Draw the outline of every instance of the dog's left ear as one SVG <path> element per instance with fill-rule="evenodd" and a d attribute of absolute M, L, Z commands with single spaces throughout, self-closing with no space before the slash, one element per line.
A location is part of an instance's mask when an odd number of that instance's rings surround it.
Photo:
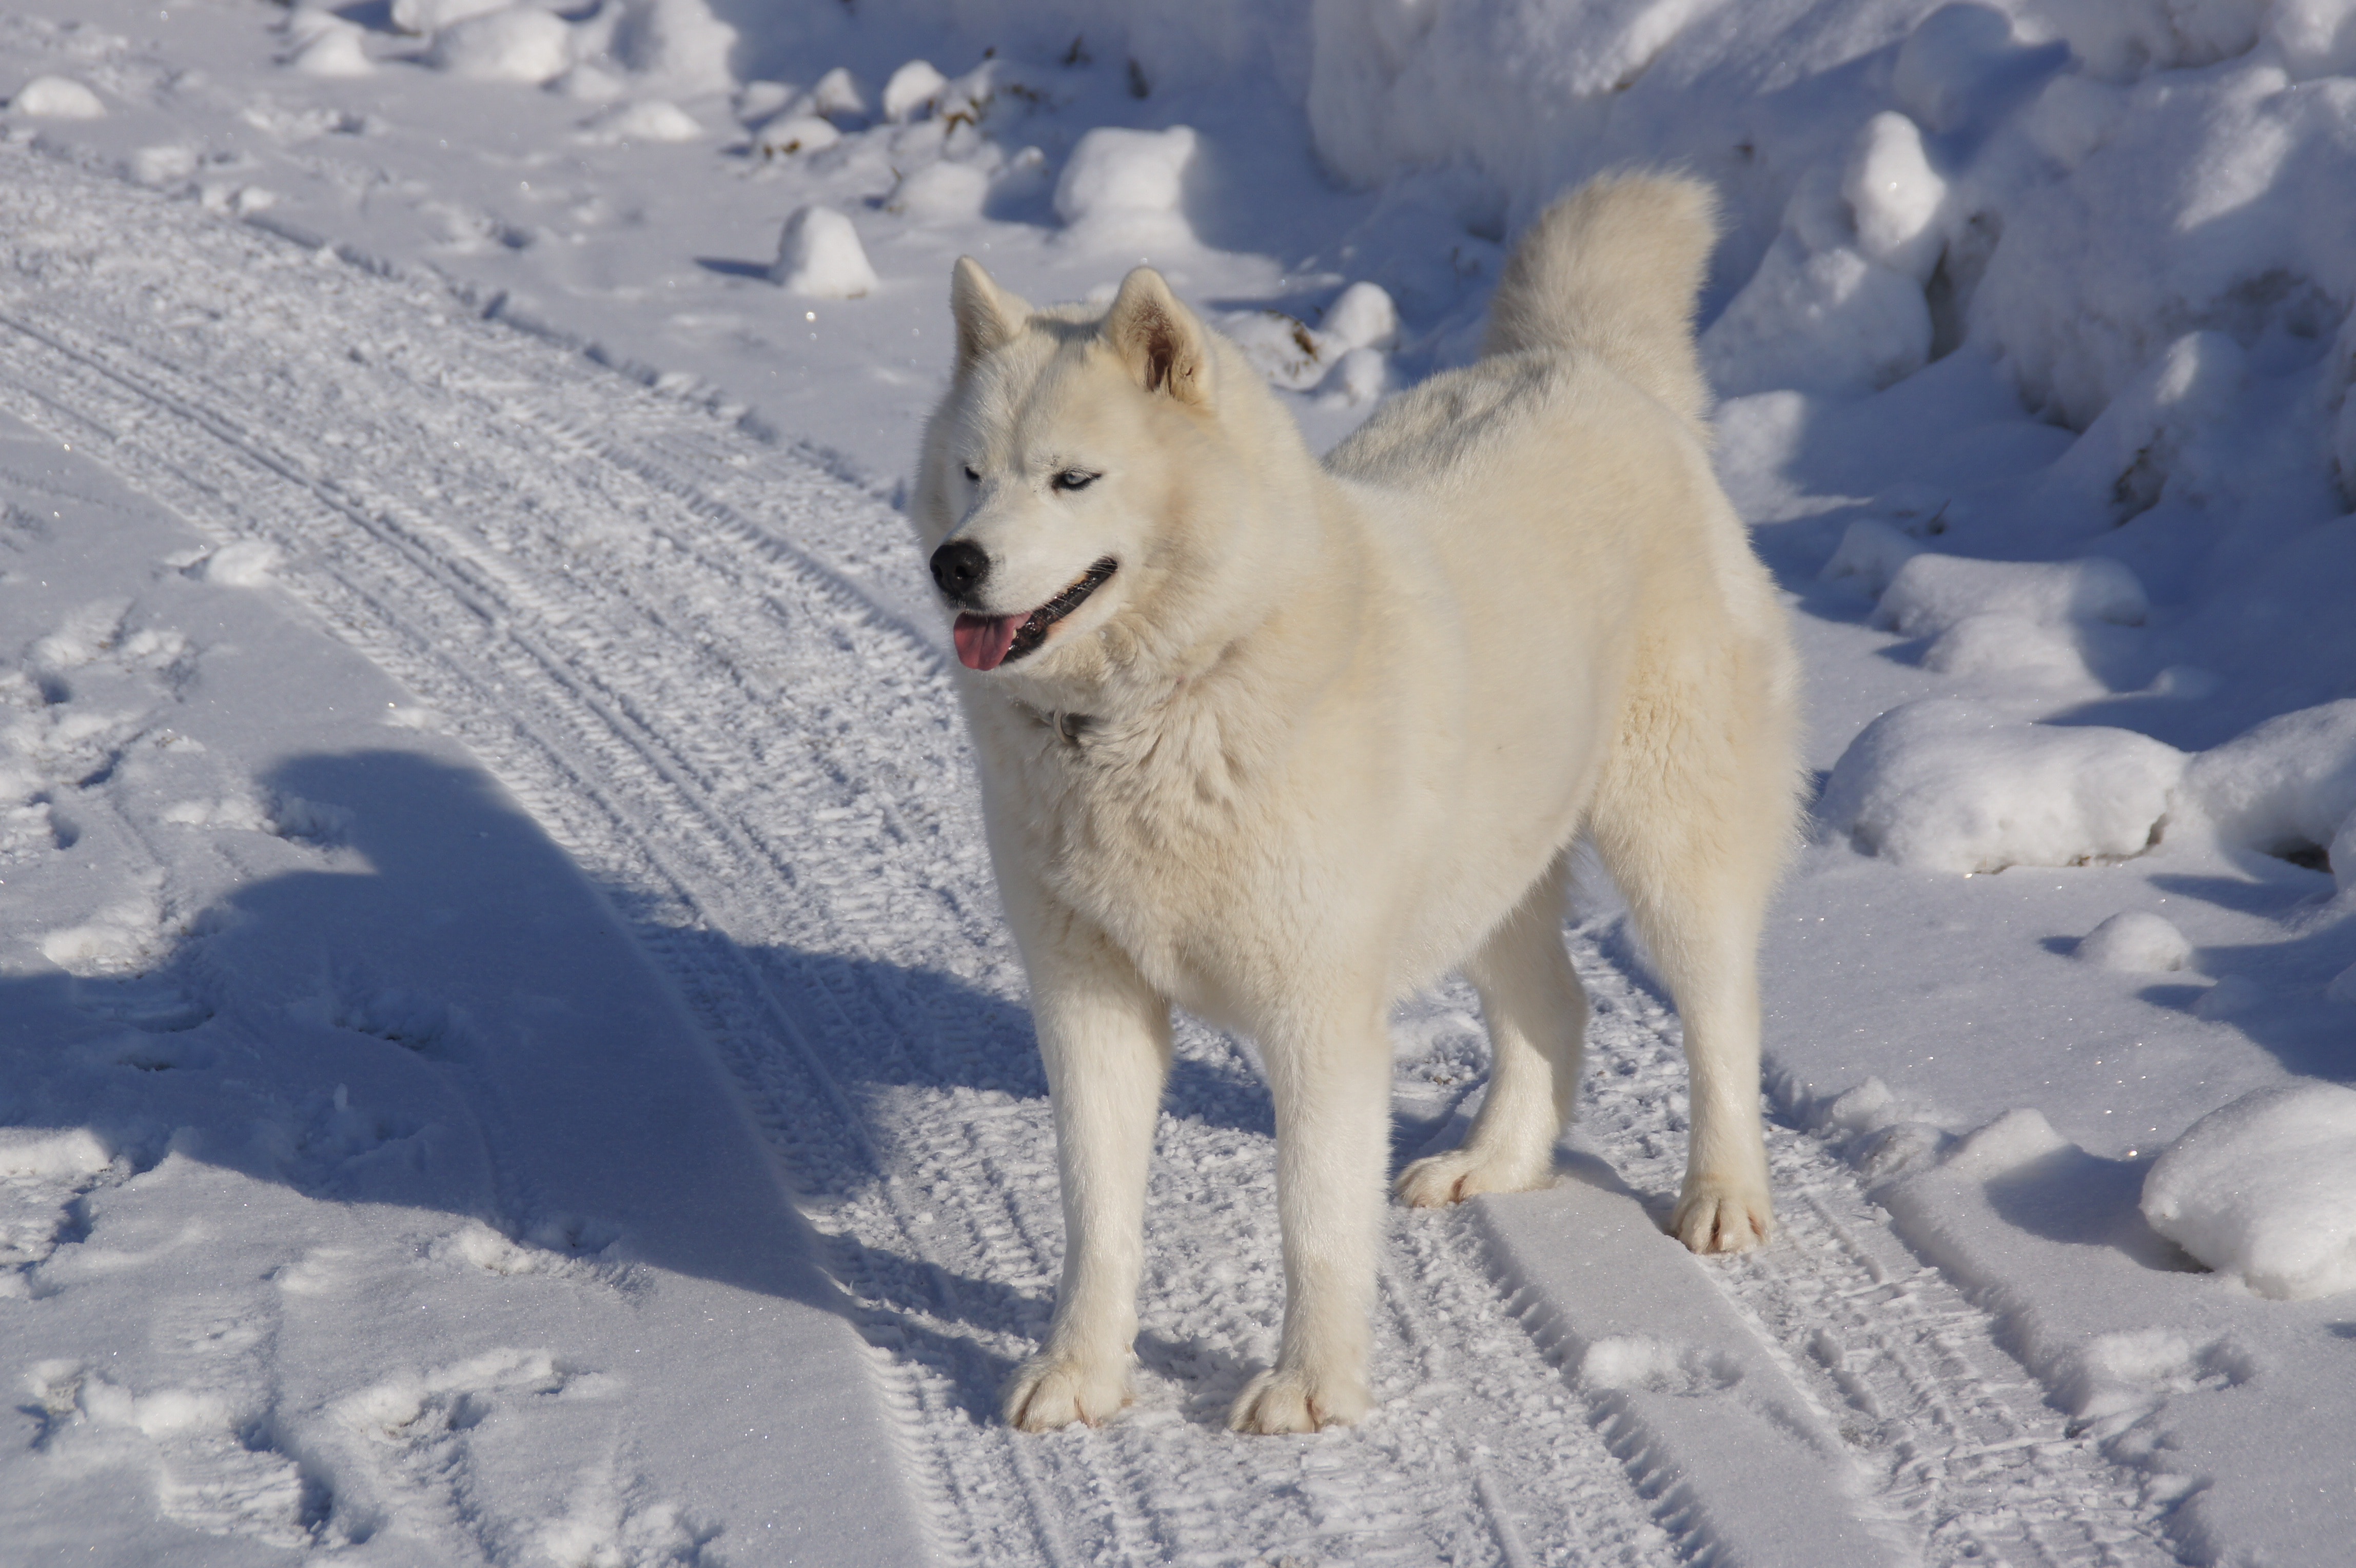
<path fill-rule="evenodd" d="M 1176 299 L 1158 272 L 1141 265 L 1129 273 L 1100 328 L 1101 338 L 1117 353 L 1147 392 L 1165 392 L 1181 402 L 1206 407 L 1211 400 L 1211 360 L 1205 328 Z"/>

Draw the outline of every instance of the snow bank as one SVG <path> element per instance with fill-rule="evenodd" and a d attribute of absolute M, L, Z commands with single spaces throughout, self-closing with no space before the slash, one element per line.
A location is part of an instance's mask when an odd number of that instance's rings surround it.
<path fill-rule="evenodd" d="M 389 14 L 391 24 L 399 31 L 429 36 L 463 20 L 508 8 L 513 0 L 392 0 Z"/>
<path fill-rule="evenodd" d="M 783 227 L 777 258 L 769 274 L 772 281 L 798 294 L 815 298 L 851 298 L 875 290 L 879 282 L 848 216 L 819 205 L 797 209 Z"/>
<path fill-rule="evenodd" d="M 2211 1268 L 2238 1276 L 2258 1295 L 2297 1301 L 2356 1289 L 2356 1089 L 2309 1081 L 2260 1090 L 2203 1117 L 2166 1150 L 2147 1176 L 2141 1207 L 2152 1226 Z"/>
<path fill-rule="evenodd" d="M 2348 699 L 2279 715 L 2192 759 L 2185 772 L 2183 794 L 2229 842 L 2270 854 L 2329 846 L 2336 852 L 2330 863 L 2343 887 L 2356 877 L 2356 699 Z"/>
<path fill-rule="evenodd" d="M 715 17 L 705 0 L 619 0 L 608 4 L 583 27 L 580 52 L 584 59 L 602 54 L 636 78 L 646 91 L 680 98 L 728 92 L 736 85 L 731 61 L 740 36 L 734 27 Z"/>
<path fill-rule="evenodd" d="M 2184 969 L 2191 958 L 2191 945 L 2175 925 L 2163 918 L 2145 911 L 2124 911 L 2104 920 L 2078 942 L 2074 957 L 2104 969 L 2126 972 L 2161 972 Z"/>
<path fill-rule="evenodd" d="M 1098 127 L 1083 135 L 1068 157 L 1054 192 L 1054 209 L 1076 239 L 1106 245 L 1183 242 L 1192 239 L 1183 211 L 1186 172 L 1195 155 L 1198 139 L 1193 128 L 1181 125 L 1159 132 Z"/>
<path fill-rule="evenodd" d="M 296 45 L 285 60 L 289 68 L 302 74 L 330 79 L 351 79 L 372 74 L 375 68 L 363 48 L 364 31 L 358 27 L 337 21 L 334 25 L 315 28 Z"/>
<path fill-rule="evenodd" d="M 2156 843 L 2184 765 L 2183 754 L 2146 736 L 2117 729 L 2039 725 L 2012 721 L 1962 699 L 1936 698 L 1906 704 L 1883 714 L 1859 734 L 1832 769 L 1817 813 L 1829 832 L 1847 834 L 1858 848 L 1907 865 L 1964 873 L 1994 872 L 2014 865 L 2063 865 L 2131 857 Z"/>
<path fill-rule="evenodd" d="M 599 144 L 649 143 L 684 143 L 701 137 L 704 128 L 691 115 L 667 100 L 648 99 L 617 105 L 594 117 L 583 129 L 584 139 Z"/>

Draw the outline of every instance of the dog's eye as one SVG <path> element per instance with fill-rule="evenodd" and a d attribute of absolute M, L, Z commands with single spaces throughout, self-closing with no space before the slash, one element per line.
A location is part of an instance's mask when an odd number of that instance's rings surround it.
<path fill-rule="evenodd" d="M 1099 475 L 1074 468 L 1062 471 L 1056 474 L 1052 481 L 1054 489 L 1060 491 L 1076 492 L 1086 489 L 1098 478 Z"/>
<path fill-rule="evenodd" d="M 971 465 L 965 465 L 962 470 L 965 478 L 970 483 L 979 484 L 980 479 L 980 476 L 977 469 Z"/>

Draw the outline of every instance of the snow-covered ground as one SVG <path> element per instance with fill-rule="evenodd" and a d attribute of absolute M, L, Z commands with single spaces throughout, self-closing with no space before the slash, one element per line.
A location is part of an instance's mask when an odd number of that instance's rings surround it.
<path fill-rule="evenodd" d="M 0 48 L 0 1562 L 532 1563 L 2340 1563 L 2356 1514 L 2356 5 L 2346 0 L 1569 1 L 611 0 L 584 8 L 416 0 L 291 10 L 258 0 L 5 0 Z M 1217 1413 L 1271 1347 L 1279 1301 L 1268 1109 L 1244 1047 L 1188 1029 L 1157 1152 L 1137 1407 L 1106 1428 L 1017 1440 L 991 1419 L 994 1385 L 1044 1325 L 1060 1242 L 1043 1088 L 986 865 L 936 615 L 894 499 L 946 366 L 948 263 L 968 251 L 1033 299 L 1087 297 L 1144 257 L 1247 344 L 1320 443 L 1338 438 L 1386 392 L 1470 355 L 1505 244 L 1553 192 L 1626 162 L 1681 162 L 1719 182 L 1729 221 L 1704 310 L 1724 476 L 1791 598 L 1809 667 L 1816 822 L 1770 933 L 1767 1101 L 1783 1230 L 1757 1257 L 1696 1262 L 1657 1233 L 1683 1155 L 1676 1028 L 1600 886 L 1569 932 L 1598 1005 L 1587 1098 L 1556 1189 L 1393 1219 L 1375 1419 L 1309 1440 L 1232 1438 Z M 1470 993 L 1445 989 L 1401 1011 L 1395 1144 L 1402 1160 L 1462 1131 L 1485 1066 Z"/>

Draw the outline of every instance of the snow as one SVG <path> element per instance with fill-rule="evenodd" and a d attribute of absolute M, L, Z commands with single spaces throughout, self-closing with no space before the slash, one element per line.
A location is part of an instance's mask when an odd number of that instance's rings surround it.
<path fill-rule="evenodd" d="M 573 34 L 562 19 L 552 13 L 527 7 L 515 7 L 470 16 L 440 27 L 434 33 L 430 55 L 432 63 L 459 79 L 540 85 L 562 75 L 573 63 Z"/>
<path fill-rule="evenodd" d="M 2139 855 L 2158 842 L 2185 763 L 2175 749 L 2130 731 L 2094 726 L 2062 727 L 2013 723 L 1979 705 L 1954 698 L 1932 698 L 1892 708 L 1858 734 L 1831 771 L 1816 812 L 1828 830 L 1895 864 L 1966 874 L 1997 872 L 2014 865 L 2067 866 Z"/>
<path fill-rule="evenodd" d="M 2356 963 L 2356 9 L 2342 0 L 1251 3 L 1248 0 L 273 4 L 16 0 L 0 11 L 9 265 L 0 270 L 0 1376 L 18 1391 L 0 1465 L 0 1538 L 35 1561 L 857 1562 L 2332 1562 L 2349 1536 L 2346 1288 L 2299 1294 L 2343 1268 Z M 1247 1048 L 1187 1023 L 1157 1148 L 1137 1406 L 1101 1430 L 1017 1444 L 986 1419 L 996 1378 L 1035 1341 L 1061 1239 L 1042 1083 L 983 857 L 932 598 L 892 502 L 946 369 L 948 266 L 969 252 L 1028 299 L 1100 299 L 1143 258 L 1235 338 L 1323 447 L 1392 392 L 1472 356 L 1506 245 L 1546 199 L 1601 168 L 1668 165 L 1718 184 L 1727 229 L 1700 310 L 1721 474 L 1794 612 L 1821 800 L 1762 954 L 1780 1240 L 1755 1260 L 1694 1262 L 1658 1235 L 1686 1135 L 1676 1034 L 1606 886 L 1584 890 L 1570 940 L 1596 1006 L 1586 1099 L 1558 1188 L 1396 1223 L 1378 1329 L 1383 1412 L 1363 1431 L 1259 1448 L 1205 1417 L 1268 1353 L 1280 1305 L 1265 1101 Z M 1486 1071 L 1473 998 L 1453 985 L 1402 1007 L 1395 1094 L 1402 1160 L 1461 1135 Z"/>
<path fill-rule="evenodd" d="M 855 227 L 846 215 L 825 207 L 807 206 L 797 209 L 787 220 L 780 235 L 776 258 L 769 274 L 772 281 L 798 295 L 815 298 L 832 299 L 856 297 L 874 290 L 879 281 L 861 245 Z"/>
<path fill-rule="evenodd" d="M 2175 925 L 2155 913 L 2130 910 L 2113 915 L 2079 940 L 2073 954 L 2082 961 L 2120 972 L 2162 972 L 2184 969 L 2192 958 L 2190 944 Z"/>
<path fill-rule="evenodd" d="M 2140 1208 L 2154 1228 L 2211 1269 L 2236 1278 L 2260 1296 L 2296 1301 L 2356 1290 L 2356 1090 L 2338 1084 L 2310 1083 L 2260 1090 L 2219 1109 L 2193 1124 L 2161 1154 L 2145 1180 Z"/>

